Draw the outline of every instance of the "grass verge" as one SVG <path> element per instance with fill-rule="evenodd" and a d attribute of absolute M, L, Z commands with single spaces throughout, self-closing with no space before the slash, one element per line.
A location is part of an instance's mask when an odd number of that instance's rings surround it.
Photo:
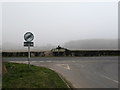
<path fill-rule="evenodd" d="M 29 69 L 27 64 L 21 64 L 15 63 L 5 62 L 4 65 L 5 63 L 8 72 L 3 75 L 2 82 L 2 88 L 63 88 L 67 90 L 69 90 L 69 89 L 62 79 L 61 79 L 57 73 L 52 70 L 48 69 L 49 68 L 39 67 L 31 65 L 30 66 L 31 69 Z"/>

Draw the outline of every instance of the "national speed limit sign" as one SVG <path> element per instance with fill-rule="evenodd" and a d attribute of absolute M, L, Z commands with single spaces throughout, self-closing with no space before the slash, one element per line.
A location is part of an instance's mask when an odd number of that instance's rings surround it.
<path fill-rule="evenodd" d="M 28 49 L 28 65 L 30 69 L 30 55 L 31 57 L 30 52 L 30 47 L 33 47 L 34 43 L 32 42 L 30 42 L 34 39 L 34 35 L 30 32 L 28 32 L 24 34 L 24 38 L 26 42 L 24 42 L 24 46 L 26 47 L 27 45 Z"/>
<path fill-rule="evenodd" d="M 24 38 L 27 42 L 31 42 L 34 38 L 34 36 L 31 32 L 27 32 L 26 34 L 25 32 Z"/>

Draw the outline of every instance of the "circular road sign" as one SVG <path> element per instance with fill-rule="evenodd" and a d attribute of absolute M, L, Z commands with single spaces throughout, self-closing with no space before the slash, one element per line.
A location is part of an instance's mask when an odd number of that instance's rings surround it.
<path fill-rule="evenodd" d="M 34 36 L 31 32 L 27 32 L 26 34 L 25 32 L 24 38 L 27 42 L 31 42 L 34 38 Z"/>

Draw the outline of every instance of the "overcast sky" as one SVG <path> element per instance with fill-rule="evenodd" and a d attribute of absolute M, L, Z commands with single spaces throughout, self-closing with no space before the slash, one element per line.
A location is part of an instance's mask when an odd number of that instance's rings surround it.
<path fill-rule="evenodd" d="M 24 37 L 23 39 L 24 34 L 28 31 L 30 31 L 34 34 L 35 38 L 34 40 L 35 44 L 40 46 L 48 44 L 57 45 L 61 45 L 65 42 L 72 40 L 89 39 L 99 39 L 97 38 L 104 39 L 117 39 L 118 37 L 118 10 L 117 3 L 115 2 L 65 2 L 61 2 L 57 3 L 53 2 L 22 2 L 14 3 L 16 2 L 11 2 L 9 3 L 3 3 L 2 6 L 2 14 L 3 38 L 3 43 L 10 42 L 10 43 L 21 44 L 24 42 Z"/>

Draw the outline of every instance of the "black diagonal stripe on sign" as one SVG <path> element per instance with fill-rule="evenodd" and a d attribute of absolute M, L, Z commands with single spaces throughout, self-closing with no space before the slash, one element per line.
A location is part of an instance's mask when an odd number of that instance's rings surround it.
<path fill-rule="evenodd" d="M 31 37 L 33 35 L 29 35 L 25 38 L 27 39 Z"/>

